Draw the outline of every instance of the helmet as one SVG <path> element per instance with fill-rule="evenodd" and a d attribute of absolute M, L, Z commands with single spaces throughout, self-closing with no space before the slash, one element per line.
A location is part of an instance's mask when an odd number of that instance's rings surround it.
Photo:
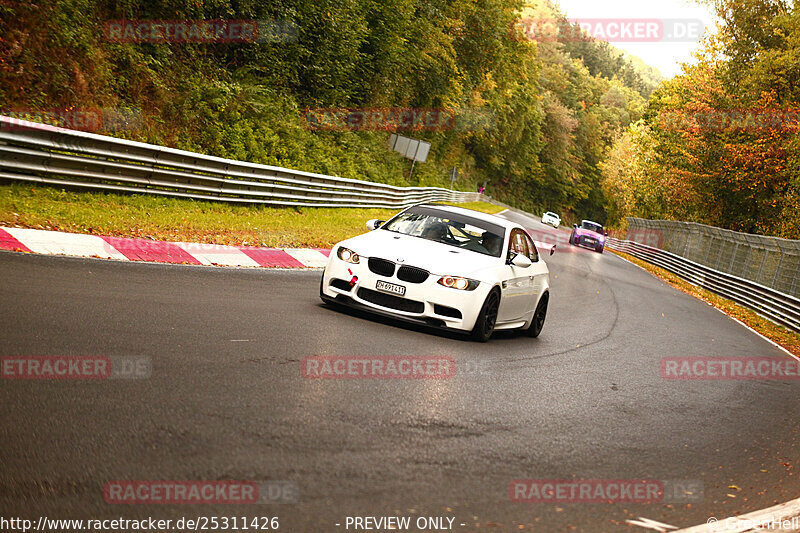
<path fill-rule="evenodd" d="M 434 240 L 441 240 L 446 237 L 448 232 L 447 227 L 444 223 L 440 222 L 435 222 L 426 228 L 422 233 L 422 237 L 427 239 Z"/>
<path fill-rule="evenodd" d="M 501 237 L 489 231 L 487 231 L 482 234 L 482 243 L 483 245 L 491 255 L 499 256 L 502 250 L 503 241 Z"/>

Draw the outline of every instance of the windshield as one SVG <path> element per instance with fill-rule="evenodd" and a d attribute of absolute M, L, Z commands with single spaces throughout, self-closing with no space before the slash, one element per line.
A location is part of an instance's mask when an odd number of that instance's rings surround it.
<path fill-rule="evenodd" d="M 382 226 L 381 229 L 413 236 L 496 257 L 501 257 L 505 233 L 505 229 L 501 226 L 467 216 L 434 208 L 417 206 L 409 209 L 398 215 Z"/>
<path fill-rule="evenodd" d="M 599 233 L 603 233 L 603 227 L 600 225 L 593 222 L 588 221 L 584 220 L 581 224 L 581 228 L 584 229 Z"/>

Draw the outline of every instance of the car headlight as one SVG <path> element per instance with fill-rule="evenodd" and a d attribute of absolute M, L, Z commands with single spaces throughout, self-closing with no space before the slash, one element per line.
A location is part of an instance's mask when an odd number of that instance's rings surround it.
<path fill-rule="evenodd" d="M 439 284 L 446 287 L 462 290 L 466 290 L 471 291 L 476 289 L 480 282 L 476 280 L 461 277 L 449 276 L 443 276 L 438 281 Z"/>
<path fill-rule="evenodd" d="M 359 255 L 355 252 L 347 248 L 343 247 L 339 247 L 337 251 L 337 256 L 342 260 L 349 263 L 354 264 L 358 264 L 360 261 Z"/>

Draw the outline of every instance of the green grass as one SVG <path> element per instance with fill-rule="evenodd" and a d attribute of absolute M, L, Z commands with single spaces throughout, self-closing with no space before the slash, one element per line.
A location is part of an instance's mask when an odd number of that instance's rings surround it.
<path fill-rule="evenodd" d="M 449 204 L 456 206 L 474 210 L 490 214 L 495 214 L 505 210 L 505 207 L 492 204 L 484 202 L 465 202 L 463 203 L 455 203 Z"/>
<path fill-rule="evenodd" d="M 279 247 L 329 247 L 341 240 L 366 232 L 365 221 L 375 218 L 385 220 L 398 211 L 387 209 L 307 208 L 284 208 L 236 205 L 222 202 L 197 201 L 146 195 L 123 195 L 88 192 L 71 192 L 48 187 L 14 184 L 0 186 L 0 225 L 90 234 L 144 238 L 157 240 L 212 243 L 216 244 Z M 503 207 L 481 202 L 472 202 L 457 205 L 489 213 L 501 212 Z"/>

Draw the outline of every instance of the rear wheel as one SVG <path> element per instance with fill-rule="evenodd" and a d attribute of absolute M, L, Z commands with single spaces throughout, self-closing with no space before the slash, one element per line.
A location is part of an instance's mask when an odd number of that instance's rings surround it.
<path fill-rule="evenodd" d="M 473 339 L 480 342 L 487 342 L 492 335 L 497 319 L 500 301 L 500 294 L 497 289 L 493 289 L 487 297 L 482 307 L 471 334 Z"/>
<path fill-rule="evenodd" d="M 549 293 L 545 293 L 540 299 L 530 325 L 526 331 L 530 337 L 538 337 L 544 325 L 546 317 L 549 298 Z"/>

